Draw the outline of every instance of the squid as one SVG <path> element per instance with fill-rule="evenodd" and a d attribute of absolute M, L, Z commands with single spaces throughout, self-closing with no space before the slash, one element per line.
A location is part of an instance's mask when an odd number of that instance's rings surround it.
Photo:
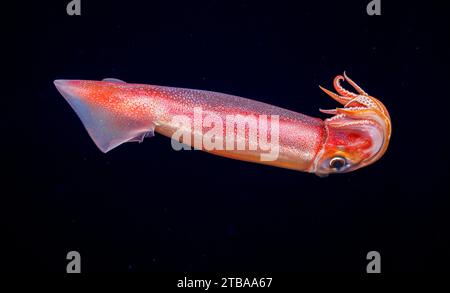
<path fill-rule="evenodd" d="M 172 146 L 176 149 L 198 149 L 224 157 L 317 174 L 322 177 L 329 174 L 350 172 L 369 165 L 380 159 L 387 150 L 391 134 L 391 120 L 386 107 L 376 98 L 368 94 L 345 74 L 336 76 L 333 82 L 336 93 L 319 86 L 325 93 L 343 106 L 320 111 L 333 116 L 324 120 L 246 98 L 209 91 L 161 86 L 127 83 L 121 80 L 108 78 L 101 81 L 77 80 L 54 80 L 55 86 L 76 113 L 97 147 L 105 153 L 124 143 L 135 141 L 140 142 L 156 133 L 172 138 Z M 352 86 L 355 92 L 345 89 L 342 85 L 343 80 Z M 228 123 L 230 117 L 234 118 L 234 124 Z"/>

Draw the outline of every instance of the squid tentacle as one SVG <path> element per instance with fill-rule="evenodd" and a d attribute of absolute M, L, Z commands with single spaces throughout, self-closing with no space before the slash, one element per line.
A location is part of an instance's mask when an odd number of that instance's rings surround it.
<path fill-rule="evenodd" d="M 359 86 L 351 79 L 347 76 L 345 70 L 343 74 L 345 79 L 359 94 L 366 96 L 368 96 L 368 94 Z"/>
<path fill-rule="evenodd" d="M 357 98 L 358 95 L 349 91 L 342 87 L 343 86 L 339 83 L 346 78 L 342 77 L 344 76 L 338 75 L 334 80 L 334 87 L 338 94 L 344 97 L 351 99 Z"/>

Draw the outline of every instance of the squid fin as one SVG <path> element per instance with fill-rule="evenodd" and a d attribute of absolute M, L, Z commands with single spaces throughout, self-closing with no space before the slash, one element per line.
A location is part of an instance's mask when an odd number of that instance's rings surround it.
<path fill-rule="evenodd" d="M 124 81 L 119 79 L 113 78 L 105 78 L 101 81 L 108 82 L 123 83 L 127 83 Z"/>
<path fill-rule="evenodd" d="M 150 119 L 145 121 L 130 118 L 100 106 L 95 103 L 89 102 L 90 98 L 76 91 L 76 86 L 70 83 L 74 81 L 56 80 L 55 85 L 59 91 L 77 114 L 90 136 L 99 149 L 105 153 L 126 142 L 142 142 L 144 138 L 154 136 L 155 124 Z"/>

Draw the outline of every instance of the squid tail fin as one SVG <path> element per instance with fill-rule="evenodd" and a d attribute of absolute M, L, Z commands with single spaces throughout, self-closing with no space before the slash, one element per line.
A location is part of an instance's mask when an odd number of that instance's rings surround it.
<path fill-rule="evenodd" d="M 155 125 L 150 118 L 146 119 L 142 119 L 132 118 L 120 109 L 124 107 L 115 107 L 122 101 L 109 95 L 111 83 L 116 83 L 121 81 L 109 79 L 104 82 L 75 80 L 55 80 L 54 83 L 58 90 L 74 110 L 80 119 L 93 141 L 100 150 L 105 153 L 124 143 L 133 141 L 142 142 L 144 138 L 154 136 Z"/>

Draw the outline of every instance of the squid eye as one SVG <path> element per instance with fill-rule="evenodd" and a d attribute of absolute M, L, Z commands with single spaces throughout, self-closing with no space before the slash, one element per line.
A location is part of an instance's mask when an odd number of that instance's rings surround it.
<path fill-rule="evenodd" d="M 329 165 L 332 169 L 334 169 L 338 171 L 346 165 L 346 159 L 342 157 L 335 157 L 330 160 Z"/>

